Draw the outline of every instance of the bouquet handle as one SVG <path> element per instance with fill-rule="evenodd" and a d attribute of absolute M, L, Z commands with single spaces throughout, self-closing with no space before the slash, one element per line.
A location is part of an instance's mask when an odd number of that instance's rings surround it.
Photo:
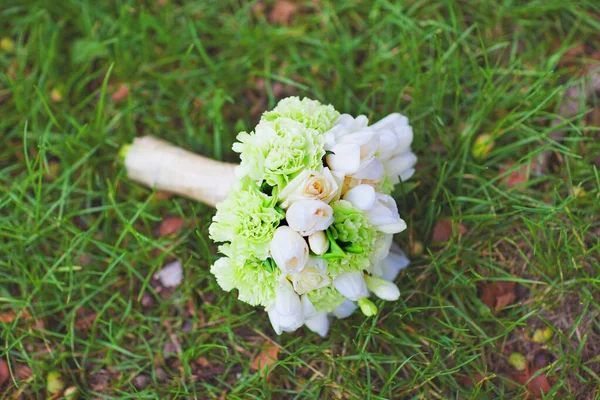
<path fill-rule="evenodd" d="M 193 153 L 151 136 L 145 136 L 134 139 L 133 143 L 124 147 L 121 154 L 123 158 L 129 178 L 145 186 L 159 190 L 174 193 L 204 203 L 213 207 L 225 198 L 236 182 L 235 171 L 235 164 L 216 161 Z"/>

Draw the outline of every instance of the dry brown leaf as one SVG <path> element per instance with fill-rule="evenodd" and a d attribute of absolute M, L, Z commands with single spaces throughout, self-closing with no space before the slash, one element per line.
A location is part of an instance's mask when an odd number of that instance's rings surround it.
<path fill-rule="evenodd" d="M 432 240 L 435 242 L 445 242 L 449 240 L 453 235 L 453 224 L 456 228 L 456 231 L 461 235 L 467 233 L 467 228 L 461 224 L 450 220 L 439 220 L 434 227 L 433 231 Z"/>
<path fill-rule="evenodd" d="M 278 356 L 279 351 L 279 347 L 269 342 L 252 361 L 251 366 L 251 370 L 256 371 L 266 368 L 269 368 L 276 364 Z"/>
<path fill-rule="evenodd" d="M 484 285 L 481 292 L 480 299 L 482 302 L 492 310 L 497 311 L 513 303 L 516 299 L 516 283 L 512 281 L 503 281 Z"/>
<path fill-rule="evenodd" d="M 180 217 L 168 217 L 162 220 L 159 230 L 159 237 L 169 236 L 177 233 L 182 228 L 184 224 L 184 220 Z"/>
<path fill-rule="evenodd" d="M 120 84 L 116 91 L 113 93 L 111 97 L 114 102 L 119 102 L 127 98 L 129 94 L 129 86 L 125 84 Z"/>
<path fill-rule="evenodd" d="M 275 2 L 273 8 L 269 14 L 269 22 L 276 24 L 285 25 L 289 25 L 293 16 L 295 13 L 298 7 L 297 5 L 289 1 L 285 0 L 280 0 Z"/>

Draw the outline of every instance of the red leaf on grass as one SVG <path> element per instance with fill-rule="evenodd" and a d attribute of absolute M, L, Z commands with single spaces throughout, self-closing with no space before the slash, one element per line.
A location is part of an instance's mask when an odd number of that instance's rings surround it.
<path fill-rule="evenodd" d="M 279 347 L 269 342 L 252 361 L 250 368 L 254 371 L 257 371 L 262 369 L 269 368 L 274 365 L 277 361 L 279 351 Z"/>
<path fill-rule="evenodd" d="M 0 386 L 1 386 L 9 379 L 10 375 L 8 366 L 7 362 L 3 359 L 0 359 Z"/>
<path fill-rule="evenodd" d="M 467 232 L 467 228 L 462 225 L 461 223 L 450 220 L 439 220 L 434 227 L 433 231 L 432 240 L 435 242 L 445 242 L 449 240 L 453 235 L 453 225 L 455 228 L 457 233 L 461 234 L 465 234 Z"/>
<path fill-rule="evenodd" d="M 480 299 L 483 303 L 491 309 L 497 311 L 513 303 L 516 299 L 516 283 L 512 281 L 503 281 L 484 285 L 481 292 Z"/>
<path fill-rule="evenodd" d="M 533 164 L 526 164 L 520 167 L 507 175 L 505 175 L 509 171 L 513 169 L 514 163 L 507 163 L 502 165 L 500 169 L 500 175 L 504 175 L 501 181 L 507 187 L 512 188 L 516 187 L 520 188 L 524 188 L 526 184 L 529 179 L 530 174 L 533 168 Z"/>
<path fill-rule="evenodd" d="M 184 220 L 180 217 L 168 217 L 162 220 L 159 230 L 159 237 L 169 236 L 177 233 L 182 228 L 184 224 Z"/>
<path fill-rule="evenodd" d="M 119 102 L 127 98 L 129 94 L 129 86 L 125 84 L 120 84 L 116 91 L 113 93 L 111 97 L 114 102 Z"/>
<path fill-rule="evenodd" d="M 298 7 L 297 5 L 289 1 L 283 0 L 278 0 L 274 5 L 269 15 L 269 22 L 276 24 L 285 25 L 289 25 L 293 16 L 295 13 Z"/>
<path fill-rule="evenodd" d="M 527 384 L 527 388 L 535 398 L 542 398 L 544 394 L 549 392 L 552 386 L 543 372 L 542 374 L 536 376 L 530 380 Z M 530 376 L 535 374 L 538 370 L 533 370 L 530 372 Z"/>

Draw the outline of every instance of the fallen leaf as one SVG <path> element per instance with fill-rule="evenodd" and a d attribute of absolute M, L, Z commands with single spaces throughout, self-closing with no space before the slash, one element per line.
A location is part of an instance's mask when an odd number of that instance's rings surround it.
<path fill-rule="evenodd" d="M 168 217 L 162 220 L 159 230 L 159 237 L 169 236 L 177 233 L 182 228 L 184 224 L 184 220 L 180 217 Z"/>
<path fill-rule="evenodd" d="M 298 7 L 297 5 L 289 1 L 285 0 L 278 0 L 274 5 L 269 15 L 269 20 L 271 23 L 283 25 L 289 25 L 293 16 L 295 13 Z"/>
<path fill-rule="evenodd" d="M 0 386 L 1 386 L 9 379 L 10 375 L 10 374 L 7 362 L 4 359 L 0 359 Z"/>
<path fill-rule="evenodd" d="M 516 283 L 512 281 L 503 281 L 484 285 L 481 292 L 480 299 L 482 302 L 492 310 L 497 311 L 513 303 L 516 299 Z"/>
<path fill-rule="evenodd" d="M 548 380 L 544 373 L 540 373 L 542 374 L 536 376 L 529 381 L 526 386 L 533 396 L 537 398 L 542 398 L 544 394 L 549 392 L 551 388 L 551 385 Z M 538 371 L 532 370 L 530 375 L 533 375 Z"/>
<path fill-rule="evenodd" d="M 276 364 L 278 356 L 279 351 L 279 347 L 269 342 L 252 361 L 251 366 L 251 370 L 256 371 L 266 368 L 269 368 Z"/>
<path fill-rule="evenodd" d="M 129 94 L 129 86 L 125 84 L 120 84 L 116 91 L 113 93 L 111 97 L 114 102 L 119 102 L 127 98 Z"/>
<path fill-rule="evenodd" d="M 513 168 L 514 164 L 512 163 L 505 163 L 500 169 L 500 175 L 504 175 L 502 178 L 502 183 L 506 186 L 510 188 L 524 188 L 529 178 L 530 172 L 532 168 L 531 164 L 527 164 L 520 167 L 512 172 L 508 174 L 506 173 Z"/>
<path fill-rule="evenodd" d="M 457 232 L 461 235 L 467 233 L 467 228 L 462 225 L 461 223 L 450 220 L 439 220 L 434 227 L 433 231 L 432 240 L 435 242 L 445 242 L 449 240 L 453 235 L 453 226 L 455 227 Z"/>
<path fill-rule="evenodd" d="M 180 285 L 183 279 L 182 263 L 179 259 L 175 261 L 170 263 L 165 266 L 158 272 L 154 276 L 155 279 L 159 280 L 163 287 L 176 287 Z"/>
<path fill-rule="evenodd" d="M 26 365 L 22 364 L 18 364 L 14 367 L 15 369 L 15 377 L 19 380 L 20 380 L 24 381 L 30 379 L 33 374 L 33 373 L 30 367 Z"/>

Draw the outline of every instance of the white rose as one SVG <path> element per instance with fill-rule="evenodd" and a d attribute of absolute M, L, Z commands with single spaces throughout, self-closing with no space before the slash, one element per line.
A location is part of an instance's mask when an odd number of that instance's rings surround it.
<path fill-rule="evenodd" d="M 341 190 L 342 182 L 332 174 L 329 168 L 325 167 L 322 172 L 304 170 L 290 182 L 287 185 L 281 192 L 279 196 L 281 200 L 281 208 L 288 209 L 295 201 L 310 199 L 320 200 L 326 203 L 339 199 Z"/>
<path fill-rule="evenodd" d="M 270 246 L 270 253 L 277 266 L 281 269 L 284 274 L 301 271 L 305 266 L 308 260 L 309 254 L 308 246 L 305 240 L 294 230 L 287 226 L 279 226 L 276 230 Z"/>
<path fill-rule="evenodd" d="M 333 210 L 329 205 L 319 200 L 300 200 L 292 204 L 288 209 L 286 213 L 286 219 L 290 228 L 298 232 L 303 236 L 308 236 L 318 231 L 322 231 L 328 228 L 333 222 Z"/>
<path fill-rule="evenodd" d="M 309 291 L 319 289 L 329 285 L 330 283 L 330 279 L 327 273 L 327 260 L 311 257 L 310 257 L 306 266 L 301 271 L 289 275 L 295 291 L 301 295 L 306 293 Z"/>

